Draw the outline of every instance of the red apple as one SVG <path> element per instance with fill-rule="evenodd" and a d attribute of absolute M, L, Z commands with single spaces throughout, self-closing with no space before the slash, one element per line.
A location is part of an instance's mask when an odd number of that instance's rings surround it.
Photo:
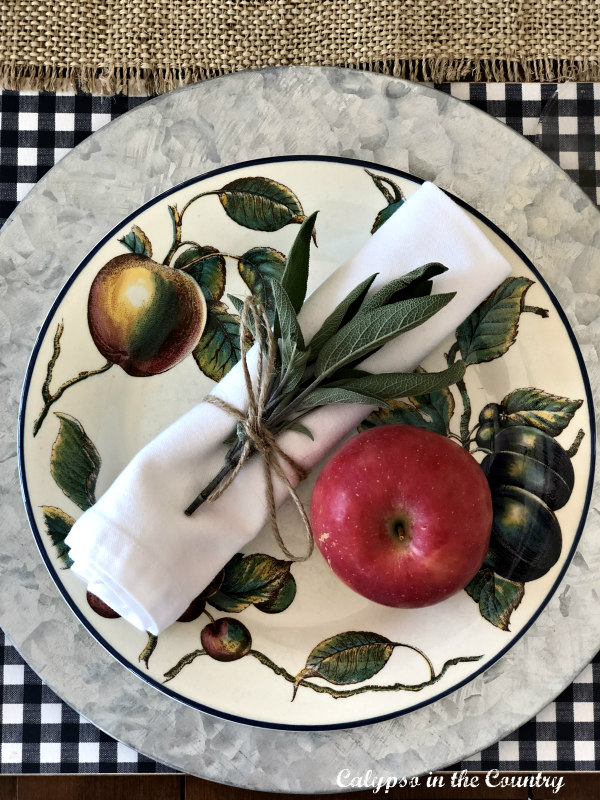
<path fill-rule="evenodd" d="M 373 601 L 392 607 L 417 608 L 440 602 L 465 587 L 481 567 L 488 550 L 492 520 L 491 494 L 485 475 L 476 460 L 456 443 L 436 433 L 408 425 L 384 425 L 361 433 L 349 440 L 327 463 L 317 479 L 311 501 L 311 521 L 317 546 L 337 576 L 355 591 Z"/>

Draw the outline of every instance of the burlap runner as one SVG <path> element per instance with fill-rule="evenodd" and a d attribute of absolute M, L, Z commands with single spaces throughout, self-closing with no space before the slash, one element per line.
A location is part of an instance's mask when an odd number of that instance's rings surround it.
<path fill-rule="evenodd" d="M 516 81 L 600 80 L 600 0 L 316 0 L 0 0 L 0 84 L 5 88 L 58 89 L 76 87 L 89 91 L 108 93 L 157 93 L 203 78 L 239 70 L 278 65 L 333 65 L 365 69 L 436 82 L 462 80 Z"/>

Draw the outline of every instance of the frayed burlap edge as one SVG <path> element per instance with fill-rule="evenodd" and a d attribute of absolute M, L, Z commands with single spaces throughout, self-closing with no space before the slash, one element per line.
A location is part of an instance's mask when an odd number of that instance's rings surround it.
<path fill-rule="evenodd" d="M 44 65 L 28 65 L 0 64 L 0 88 L 11 90 L 62 91 L 77 90 L 90 93 L 109 95 L 121 94 L 132 95 L 161 94 L 191 83 L 236 71 L 225 67 L 165 68 L 147 69 L 108 65 L 101 70 L 90 67 L 63 67 Z M 516 59 L 460 59 L 437 58 L 397 60 L 392 62 L 317 64 L 311 66 L 328 66 L 347 67 L 405 78 L 411 80 L 438 83 L 463 81 L 508 82 L 537 82 L 600 81 L 600 59 L 579 58 L 546 58 Z"/>

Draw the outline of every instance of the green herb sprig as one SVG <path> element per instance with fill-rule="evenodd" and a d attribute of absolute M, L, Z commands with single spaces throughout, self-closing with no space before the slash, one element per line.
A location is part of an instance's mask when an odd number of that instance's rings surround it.
<path fill-rule="evenodd" d="M 272 283 L 272 307 L 266 308 L 262 321 L 247 315 L 249 332 L 263 343 L 275 341 L 276 352 L 270 355 L 273 368 L 268 378 L 268 388 L 260 425 L 273 435 L 292 429 L 313 438 L 310 430 L 300 421 L 308 412 L 322 406 L 338 403 L 356 403 L 386 408 L 390 399 L 435 392 L 455 383 L 463 377 L 466 365 L 460 360 L 441 372 L 380 373 L 375 375 L 359 368 L 361 362 L 389 341 L 425 322 L 451 301 L 455 293 L 431 294 L 433 278 L 448 270 L 445 266 L 436 262 L 424 265 L 368 294 L 377 273 L 370 276 L 353 289 L 332 311 L 307 345 L 304 340 L 297 316 L 305 300 L 308 278 L 310 246 L 316 218 L 316 212 L 303 222 L 288 256 L 282 279 Z M 194 513 L 239 465 L 242 452 L 255 452 L 248 445 L 248 434 L 243 425 L 238 424 L 222 468 L 184 512 L 189 516 Z M 271 321 L 273 337 L 256 331 L 253 326 L 266 324 Z M 241 315 L 245 302 L 229 294 L 229 300 Z"/>

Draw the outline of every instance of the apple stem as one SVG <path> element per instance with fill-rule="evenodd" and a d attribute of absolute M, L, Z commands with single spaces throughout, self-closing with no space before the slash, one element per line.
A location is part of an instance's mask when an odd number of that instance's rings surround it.
<path fill-rule="evenodd" d="M 433 681 L 435 678 L 435 670 L 433 664 L 423 651 L 416 647 L 408 644 L 402 643 L 394 643 L 394 647 L 403 647 L 412 650 L 420 655 L 426 662 L 428 666 L 430 673 L 430 681 Z"/>
<path fill-rule="evenodd" d="M 531 313 L 535 314 L 543 318 L 548 318 L 549 314 L 548 310 L 537 306 L 525 305 L 521 308 L 522 312 Z"/>
<path fill-rule="evenodd" d="M 486 448 L 477 447 L 470 451 L 472 453 L 471 454 L 479 452 L 486 454 L 484 455 L 489 455 L 493 453 L 493 450 Z M 472 439 L 471 442 L 473 441 Z"/>
<path fill-rule="evenodd" d="M 60 399 L 66 390 L 72 386 L 92 376 L 103 373 L 113 366 L 113 363 L 108 361 L 101 367 L 97 369 L 89 371 L 83 371 L 73 378 L 64 383 L 52 394 L 50 390 L 50 385 L 53 375 L 53 371 L 61 351 L 60 344 L 60 340 L 64 330 L 64 326 L 61 321 L 58 325 L 54 338 L 53 353 L 48 363 L 46 377 L 41 392 L 44 406 L 33 427 L 33 436 L 35 437 L 39 431 L 43 422 L 47 415 L 51 406 Z"/>
<path fill-rule="evenodd" d="M 175 666 L 163 674 L 164 679 L 163 684 L 171 680 L 181 672 L 183 668 L 193 662 L 198 657 L 206 654 L 206 651 L 202 649 L 197 649 L 185 655 L 179 660 Z"/>
<path fill-rule="evenodd" d="M 274 662 L 260 651 L 252 649 L 247 652 L 276 674 L 281 676 L 287 681 L 297 686 L 303 686 L 319 693 L 325 693 L 336 699 L 352 696 L 372 691 L 377 692 L 394 691 L 409 691 L 416 692 L 438 682 L 451 667 L 460 663 L 478 661 L 484 656 L 470 656 L 453 658 L 444 663 L 439 673 L 435 674 L 430 661 L 424 656 L 430 667 L 431 675 L 430 679 L 419 684 L 405 684 L 399 683 L 386 685 L 368 684 L 359 687 L 347 689 L 336 689 L 329 686 L 312 683 L 303 678 L 299 680 Z M 398 642 L 395 646 L 412 647 Z M 424 655 L 418 649 L 413 647 L 419 654 Z"/>
<path fill-rule="evenodd" d="M 185 212 L 191 204 L 202 197 L 217 194 L 217 191 L 209 191 L 197 195 L 189 200 L 184 206 L 181 211 L 177 210 L 176 206 L 168 206 L 171 212 L 173 224 L 173 242 L 163 262 L 164 265 L 168 266 L 178 248 L 181 246 L 182 226 L 182 220 Z"/>
<path fill-rule="evenodd" d="M 456 384 L 461 396 L 463 403 L 463 412 L 461 416 L 460 427 L 460 431 L 462 444 L 465 450 L 469 451 L 469 440 L 470 438 L 469 427 L 471 415 L 471 404 L 464 380 L 460 379 Z"/>
<path fill-rule="evenodd" d="M 144 662 L 146 666 L 146 669 L 149 669 L 149 662 L 150 658 L 154 651 L 157 645 L 158 641 L 158 637 L 154 634 L 148 633 L 148 639 L 146 644 L 144 648 L 138 657 L 138 660 Z"/>
<path fill-rule="evenodd" d="M 583 429 L 580 429 L 577 434 L 575 439 L 572 444 L 566 452 L 569 458 L 573 458 L 577 453 L 582 440 L 585 435 Z"/>
<path fill-rule="evenodd" d="M 200 262 L 212 258 L 218 257 L 229 258 L 238 262 L 242 260 L 240 256 L 220 251 L 218 252 L 212 252 L 194 259 L 193 264 L 177 267 L 178 271 L 186 272 Z M 190 245 L 195 247 L 199 247 L 198 243 L 190 241 L 180 242 L 177 248 L 186 245 Z M 172 254 L 174 255 L 176 251 Z"/>
<path fill-rule="evenodd" d="M 452 366 L 455 361 L 459 351 L 459 346 L 458 341 L 455 341 L 446 355 L 447 366 Z"/>

